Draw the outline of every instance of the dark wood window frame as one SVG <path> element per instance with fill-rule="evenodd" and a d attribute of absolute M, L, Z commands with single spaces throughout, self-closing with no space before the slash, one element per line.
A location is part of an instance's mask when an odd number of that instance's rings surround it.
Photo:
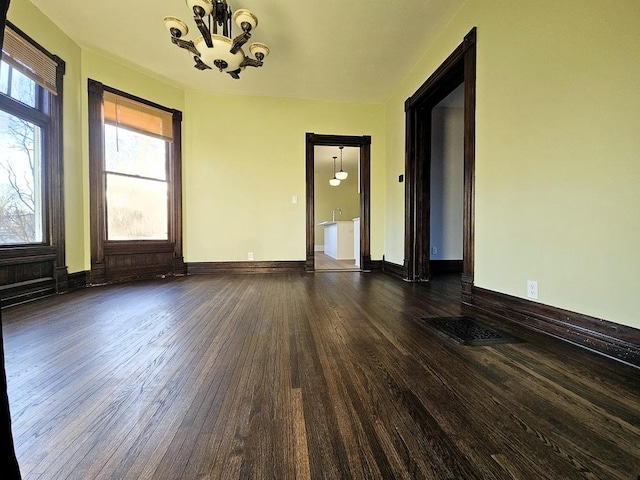
<path fill-rule="evenodd" d="M 42 127 L 44 143 L 42 181 L 44 191 L 43 206 L 44 213 L 43 224 L 44 241 L 36 244 L 12 245 L 4 245 L 0 247 L 0 294 L 3 306 L 19 303 L 35 298 L 67 290 L 67 270 L 65 255 L 64 197 L 62 136 L 63 128 L 63 79 L 66 63 L 59 57 L 49 52 L 9 21 L 6 25 L 56 64 L 56 85 L 57 95 L 53 95 L 40 86 L 41 103 L 47 95 L 48 111 L 46 115 L 42 112 L 36 111 L 0 93 L 0 108 L 6 112 L 34 122 Z"/>
<path fill-rule="evenodd" d="M 371 136 L 365 136 L 325 135 L 325 134 L 306 133 L 306 272 L 315 272 L 315 229 L 314 196 L 314 180 L 315 146 L 343 146 L 360 148 L 360 217 L 361 267 L 362 271 L 371 271 L 370 240 L 370 158 Z"/>
<path fill-rule="evenodd" d="M 89 279 L 90 284 L 100 284 L 167 275 L 184 274 L 185 270 L 183 255 L 182 236 L 182 191 L 181 168 L 181 132 L 182 112 L 168 108 L 107 86 L 98 81 L 89 79 L 88 86 L 90 193 L 91 269 Z M 170 144 L 170 150 L 168 170 L 169 191 L 168 206 L 168 240 L 110 241 L 106 239 L 106 191 L 104 171 L 104 115 L 103 94 L 105 90 L 109 92 L 172 114 L 173 140 Z"/>
<path fill-rule="evenodd" d="M 406 125 L 405 237 L 404 278 L 409 281 L 427 281 L 430 276 L 429 262 L 430 196 L 431 138 L 431 110 L 464 81 L 464 199 L 462 296 L 465 301 L 471 298 L 474 276 L 474 223 L 475 157 L 476 56 L 476 28 L 474 27 L 465 37 L 463 41 L 443 63 L 405 103 Z"/>

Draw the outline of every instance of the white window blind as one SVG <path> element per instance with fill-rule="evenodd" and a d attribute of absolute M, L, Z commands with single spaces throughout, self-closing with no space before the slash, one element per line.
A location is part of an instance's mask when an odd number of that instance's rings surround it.
<path fill-rule="evenodd" d="M 41 86 L 55 95 L 57 91 L 56 73 L 57 63 L 51 58 L 39 49 L 30 43 L 7 25 L 5 28 L 4 42 L 2 48 L 2 60 L 9 64 L 14 68 L 18 70 Z"/>

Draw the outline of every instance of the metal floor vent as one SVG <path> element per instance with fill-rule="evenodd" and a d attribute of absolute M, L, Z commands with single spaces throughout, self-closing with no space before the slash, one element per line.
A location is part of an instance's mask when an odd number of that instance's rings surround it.
<path fill-rule="evenodd" d="M 447 317 L 421 318 L 422 321 L 461 344 L 473 346 L 491 345 L 520 342 L 522 340 L 488 326 L 468 316 L 459 316 L 457 317 Z"/>

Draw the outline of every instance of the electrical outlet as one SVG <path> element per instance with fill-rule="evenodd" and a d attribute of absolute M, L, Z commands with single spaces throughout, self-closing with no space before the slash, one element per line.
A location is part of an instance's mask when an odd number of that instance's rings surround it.
<path fill-rule="evenodd" d="M 528 280 L 527 283 L 527 297 L 533 299 L 538 299 L 538 281 Z"/>
<path fill-rule="evenodd" d="M 248 252 L 248 260 L 250 260 L 250 261 L 254 260 L 254 253 L 252 252 Z"/>
<path fill-rule="evenodd" d="M 431 249 L 431 254 L 433 255 L 437 255 L 438 253 L 438 248 L 434 246 L 432 246 Z"/>

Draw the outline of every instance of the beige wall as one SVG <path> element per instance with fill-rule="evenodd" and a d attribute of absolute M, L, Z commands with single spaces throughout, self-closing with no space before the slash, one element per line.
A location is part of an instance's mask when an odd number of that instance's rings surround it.
<path fill-rule="evenodd" d="M 404 167 L 404 102 L 450 54 L 474 25 L 478 27 L 477 98 L 475 285 L 521 297 L 526 297 L 526 281 L 539 281 L 539 302 L 640 328 L 636 307 L 640 274 L 640 136 L 638 130 L 640 99 L 637 89 L 640 67 L 637 51 L 640 3 L 634 0 L 616 1 L 549 1 L 525 2 L 469 0 L 391 97 L 386 108 L 387 140 L 386 257 L 393 262 L 403 263 L 403 185 L 393 182 Z"/>
<path fill-rule="evenodd" d="M 247 260 L 247 252 L 254 252 L 254 260 L 301 260 L 305 258 L 305 133 L 356 135 L 372 135 L 371 179 L 372 187 L 371 241 L 372 257 L 380 259 L 384 251 L 384 108 L 376 105 L 342 104 L 307 100 L 219 95 L 188 91 L 185 98 L 184 143 L 185 210 L 185 260 L 192 262 Z M 211 112 L 224 112 L 224 121 L 217 121 Z M 293 205 L 290 198 L 298 195 L 299 202 Z"/>

